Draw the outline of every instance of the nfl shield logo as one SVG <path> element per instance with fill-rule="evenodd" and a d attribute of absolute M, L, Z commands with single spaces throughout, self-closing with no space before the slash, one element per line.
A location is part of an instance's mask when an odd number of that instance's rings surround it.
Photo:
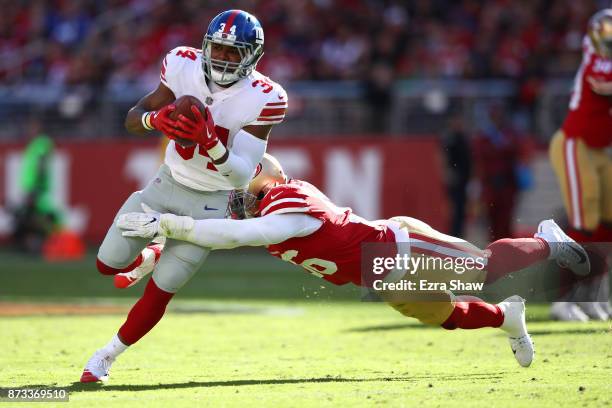
<path fill-rule="evenodd" d="M 207 96 L 209 97 L 206 97 L 205 104 L 208 105 L 212 105 L 212 104 L 214 101 L 211 96 Z"/>

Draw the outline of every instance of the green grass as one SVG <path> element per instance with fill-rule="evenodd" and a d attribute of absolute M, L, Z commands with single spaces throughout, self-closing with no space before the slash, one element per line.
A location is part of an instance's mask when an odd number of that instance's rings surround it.
<path fill-rule="evenodd" d="M 1 319 L 3 346 L 0 350 L 0 383 L 4 386 L 69 386 L 71 405 L 90 405 L 93 401 L 110 407 L 135 403 L 150 406 L 192 406 L 196 403 L 208 406 L 371 406 L 378 404 L 393 406 L 560 406 L 603 406 L 611 396 L 612 346 L 610 327 L 607 323 L 575 324 L 533 322 L 531 326 L 538 352 L 533 366 L 525 370 L 517 365 L 503 335 L 494 329 L 448 332 L 434 328 L 426 328 L 404 318 L 382 304 L 295 302 L 283 313 L 285 302 L 273 302 L 269 314 L 171 313 L 146 337 L 116 361 L 109 382 L 102 386 L 82 386 L 75 383 L 88 356 L 107 341 L 124 319 L 123 315 L 76 317 L 15 317 Z M 258 308 L 267 306 L 256 302 Z"/>
<path fill-rule="evenodd" d="M 113 366 L 110 381 L 103 386 L 75 384 L 90 353 L 106 343 L 125 319 L 125 314 L 89 316 L 33 316 L 0 318 L 0 386 L 66 386 L 70 388 L 70 406 L 146 406 L 150 407 L 203 406 L 277 406 L 281 407 L 428 406 L 540 406 L 609 406 L 612 393 L 612 328 L 609 323 L 567 324 L 546 321 L 546 306 L 528 306 L 531 331 L 537 347 L 536 360 L 528 370 L 517 366 L 504 336 L 494 329 L 452 332 L 424 327 L 381 304 L 345 300 L 356 295 L 355 290 L 329 287 L 278 262 L 248 252 L 235 254 L 229 267 L 226 252 L 213 259 L 173 302 L 173 308 L 153 331 L 120 357 Z M 142 286 L 123 292 L 112 289 L 107 278 L 97 276 L 90 262 L 47 265 L 10 254 L 1 254 L 0 300 L 48 299 L 69 302 L 124 296 L 113 301 L 128 306 L 142 292 Z M 61 402 L 44 406 L 67 406 Z"/>

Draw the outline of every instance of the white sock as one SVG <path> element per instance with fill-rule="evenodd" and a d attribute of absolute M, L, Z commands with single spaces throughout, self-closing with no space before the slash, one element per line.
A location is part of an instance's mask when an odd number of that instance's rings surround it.
<path fill-rule="evenodd" d="M 105 353 L 113 358 L 115 358 L 125 351 L 129 346 L 124 344 L 119 338 L 117 334 L 112 338 L 107 345 L 105 345 L 102 349 Z"/>

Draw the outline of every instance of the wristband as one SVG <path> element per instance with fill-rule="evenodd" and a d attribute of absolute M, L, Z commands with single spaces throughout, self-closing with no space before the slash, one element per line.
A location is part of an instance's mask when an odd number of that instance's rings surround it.
<path fill-rule="evenodd" d="M 226 147 L 218 140 L 217 140 L 216 144 L 210 148 L 207 149 L 207 152 L 210 157 L 214 160 L 218 160 L 224 156 L 227 151 Z"/>
<path fill-rule="evenodd" d="M 151 124 L 150 118 L 153 113 L 154 112 L 145 112 L 141 117 L 141 121 L 143 126 L 145 130 L 153 130 L 154 128 Z"/>

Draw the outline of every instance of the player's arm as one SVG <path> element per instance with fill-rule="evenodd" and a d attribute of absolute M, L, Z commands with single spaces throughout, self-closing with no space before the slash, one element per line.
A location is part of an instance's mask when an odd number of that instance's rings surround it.
<path fill-rule="evenodd" d="M 234 187 L 239 188 L 245 185 L 250 181 L 257 166 L 261 160 L 266 150 L 268 137 L 273 125 L 258 126 L 252 125 L 242 128 L 234 137 L 233 145 L 231 149 L 219 150 L 216 156 L 210 155 L 216 168 L 226 177 Z"/>
<path fill-rule="evenodd" d="M 131 133 L 138 134 L 142 134 L 148 131 L 157 130 L 161 132 L 169 138 L 174 139 L 178 136 L 177 122 L 169 117 L 171 113 L 175 110 L 175 105 L 171 103 L 176 100 L 174 92 L 161 82 L 156 89 L 139 100 L 136 105 L 129 110 L 125 120 L 125 127 Z"/>
<path fill-rule="evenodd" d="M 148 213 L 129 213 L 121 215 L 117 221 L 117 226 L 124 230 L 123 235 L 150 238 L 160 235 L 173 239 L 188 241 L 197 245 L 214 249 L 228 249 L 243 246 L 263 246 L 275 244 L 296 237 L 306 236 L 317 230 L 321 225 L 322 221 L 305 214 L 274 214 L 262 217 L 243 220 L 221 219 L 210 219 L 196 220 L 187 216 L 179 216 L 172 214 L 159 214 L 150 212 Z"/>
<path fill-rule="evenodd" d="M 602 81 L 590 76 L 586 78 L 586 79 L 590 86 L 592 91 L 597 94 L 604 96 L 608 96 L 608 97 L 612 96 L 612 81 Z"/>

